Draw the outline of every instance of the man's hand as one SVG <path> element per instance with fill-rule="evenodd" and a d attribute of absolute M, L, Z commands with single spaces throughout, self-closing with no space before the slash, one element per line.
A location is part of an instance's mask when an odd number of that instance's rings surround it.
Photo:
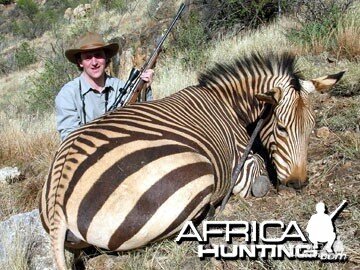
<path fill-rule="evenodd" d="M 146 87 L 149 87 L 151 84 L 153 80 L 154 70 L 152 69 L 148 69 L 146 70 L 141 74 L 140 78 L 144 81 L 146 82 Z"/>

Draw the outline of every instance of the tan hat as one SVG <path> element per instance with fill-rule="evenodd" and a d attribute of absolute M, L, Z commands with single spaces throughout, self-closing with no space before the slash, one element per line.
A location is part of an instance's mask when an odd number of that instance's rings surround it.
<path fill-rule="evenodd" d="M 107 57 L 110 58 L 114 56 L 118 51 L 120 46 L 116 43 L 112 43 L 106 44 L 103 39 L 102 36 L 96 33 L 89 32 L 79 38 L 75 44 L 75 48 L 66 50 L 65 53 L 66 58 L 71 62 L 77 64 L 77 59 L 78 59 L 76 55 L 79 53 L 93 50 L 102 49 L 104 50 Z"/>

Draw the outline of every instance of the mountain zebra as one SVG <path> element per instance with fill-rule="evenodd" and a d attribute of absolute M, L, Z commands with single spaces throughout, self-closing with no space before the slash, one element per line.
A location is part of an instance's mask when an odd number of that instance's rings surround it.
<path fill-rule="evenodd" d="M 199 76 L 199 85 L 186 88 L 166 98 L 146 103 L 138 103 L 112 112 L 76 130 L 63 142 L 56 154 L 42 192 L 40 209 L 43 226 L 50 235 L 57 266 L 65 270 L 64 246 L 79 248 L 90 245 L 113 250 L 130 250 L 174 234 L 179 231 L 186 220 L 192 220 L 207 211 L 209 204 L 218 204 L 224 197 L 230 185 L 233 171 L 248 142 L 252 126 L 257 120 L 262 111 L 266 119 L 259 138 L 270 154 L 270 160 L 275 166 L 278 179 L 281 183 L 299 187 L 306 181 L 306 155 L 309 136 L 314 124 L 314 118 L 309 103 L 308 93 L 315 90 L 325 90 L 337 82 L 343 73 L 306 81 L 301 79 L 295 69 L 295 58 L 287 53 L 279 55 L 270 54 L 265 57 L 257 54 L 238 60 L 232 65 L 219 65 Z M 233 192 L 246 196 L 253 180 L 264 167 L 264 160 L 256 153 L 250 154 Z"/>

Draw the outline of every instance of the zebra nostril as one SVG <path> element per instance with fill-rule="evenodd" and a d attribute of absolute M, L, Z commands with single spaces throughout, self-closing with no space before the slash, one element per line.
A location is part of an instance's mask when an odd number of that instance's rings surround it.
<path fill-rule="evenodd" d="M 304 183 L 297 179 L 291 179 L 285 184 L 289 187 L 296 189 L 301 189 L 303 187 Z"/>

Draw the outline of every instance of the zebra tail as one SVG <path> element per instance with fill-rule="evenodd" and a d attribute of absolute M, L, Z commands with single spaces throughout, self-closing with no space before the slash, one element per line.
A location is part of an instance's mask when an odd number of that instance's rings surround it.
<path fill-rule="evenodd" d="M 64 244 L 65 240 L 66 232 L 67 229 L 65 219 L 60 217 L 58 217 L 53 220 L 54 224 L 51 229 L 50 232 L 52 250 L 55 260 L 56 265 L 58 270 L 65 270 L 67 269 L 66 265 L 65 256 Z"/>

